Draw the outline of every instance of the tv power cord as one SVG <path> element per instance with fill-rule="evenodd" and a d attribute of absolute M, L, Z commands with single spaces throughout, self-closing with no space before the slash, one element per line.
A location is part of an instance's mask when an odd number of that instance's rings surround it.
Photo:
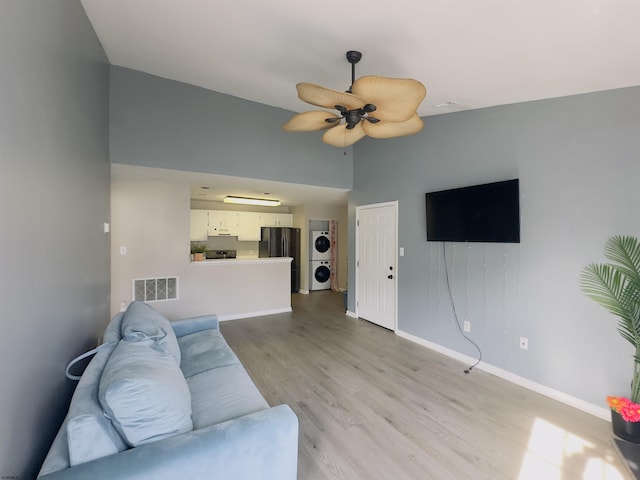
<path fill-rule="evenodd" d="M 482 352 L 479 346 L 470 338 L 466 335 L 460 324 L 451 290 L 449 277 L 446 256 L 446 245 L 443 241 L 443 258 L 444 262 L 446 283 L 450 301 L 454 317 L 459 331 L 463 338 L 464 338 L 474 346 L 478 352 L 478 357 L 477 361 L 466 369 L 464 371 L 465 374 L 469 374 L 480 362 L 482 358 Z"/>

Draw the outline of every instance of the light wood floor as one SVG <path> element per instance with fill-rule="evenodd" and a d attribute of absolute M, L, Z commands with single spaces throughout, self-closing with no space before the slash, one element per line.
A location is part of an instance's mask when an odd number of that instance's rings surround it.
<path fill-rule="evenodd" d="M 230 321 L 220 324 L 223 334 L 271 405 L 286 403 L 297 413 L 300 422 L 299 480 L 346 479 L 352 480 L 455 479 L 533 479 L 537 480 L 624 479 L 625 469 L 610 443 L 611 431 L 609 423 L 479 370 L 464 375 L 466 365 L 401 338 L 388 331 L 362 320 L 345 317 L 342 294 L 322 290 L 306 295 L 293 295 L 293 313 Z"/>

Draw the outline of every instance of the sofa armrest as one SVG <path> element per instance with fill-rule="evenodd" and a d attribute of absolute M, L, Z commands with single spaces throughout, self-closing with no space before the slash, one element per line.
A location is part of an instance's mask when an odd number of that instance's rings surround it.
<path fill-rule="evenodd" d="M 179 337 L 204 330 L 211 329 L 219 330 L 219 326 L 217 316 L 214 314 L 192 317 L 171 322 L 171 325 L 177 337 Z"/>
<path fill-rule="evenodd" d="M 174 480 L 179 477 L 194 480 L 218 478 L 229 480 L 295 480 L 297 476 L 298 434 L 298 419 L 288 405 L 280 405 L 271 408 L 198 430 L 134 448 L 123 452 L 42 476 L 37 480 L 67 480 L 71 479 L 112 480 L 116 479 L 139 480 Z"/>

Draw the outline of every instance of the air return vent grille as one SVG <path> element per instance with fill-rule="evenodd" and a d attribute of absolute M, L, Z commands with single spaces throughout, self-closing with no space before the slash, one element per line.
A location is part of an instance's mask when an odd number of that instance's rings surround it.
<path fill-rule="evenodd" d="M 132 296 L 135 300 L 147 302 L 153 302 L 171 300 L 176 300 L 178 297 L 178 277 L 162 277 L 160 278 L 153 278 L 133 279 L 132 284 L 133 291 Z"/>

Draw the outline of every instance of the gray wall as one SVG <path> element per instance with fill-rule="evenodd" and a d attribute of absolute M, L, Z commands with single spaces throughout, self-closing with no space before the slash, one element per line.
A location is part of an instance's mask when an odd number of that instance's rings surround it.
<path fill-rule="evenodd" d="M 350 196 L 350 226 L 354 225 L 356 205 L 399 200 L 399 246 L 405 248 L 405 257 L 399 257 L 398 272 L 399 292 L 398 329 L 468 356 L 476 356 L 476 350 L 461 337 L 454 322 L 447 294 L 441 243 L 426 243 L 424 192 L 520 177 L 521 192 L 522 244 L 511 245 L 447 243 L 447 263 L 460 322 L 471 320 L 471 336 L 481 347 L 487 363 L 601 407 L 607 394 L 628 394 L 633 352 L 616 331 L 616 319 L 582 294 L 577 284 L 580 271 L 588 262 L 601 260 L 604 241 L 614 234 L 640 235 L 638 179 L 640 175 L 640 87 L 457 113 L 425 118 L 425 130 L 416 136 L 380 141 L 365 139 L 354 147 L 354 188 Z M 350 285 L 354 285 L 355 233 L 352 227 L 349 241 Z M 519 336 L 529 337 L 529 351 L 518 349 Z M 350 311 L 355 311 L 354 295 L 350 295 Z"/>
<path fill-rule="evenodd" d="M 64 370 L 68 361 L 94 344 L 109 318 L 109 235 L 103 234 L 103 223 L 108 220 L 110 171 L 108 155 L 108 88 L 109 72 L 106 58 L 81 5 L 78 0 L 37 1 L 33 0 L 2 0 L 0 19 L 0 186 L 0 302 L 2 313 L 0 324 L 0 433 L 0 475 L 4 478 L 34 478 L 65 413 L 74 383 L 65 379 Z"/>
<path fill-rule="evenodd" d="M 280 126 L 292 116 L 291 112 L 120 67 L 112 67 L 111 88 L 111 161 L 117 163 L 246 177 L 339 188 L 351 188 L 353 176 L 352 149 L 337 149 L 321 142 L 321 132 L 295 133 L 281 131 Z M 291 94 L 295 95 L 294 85 Z"/>

